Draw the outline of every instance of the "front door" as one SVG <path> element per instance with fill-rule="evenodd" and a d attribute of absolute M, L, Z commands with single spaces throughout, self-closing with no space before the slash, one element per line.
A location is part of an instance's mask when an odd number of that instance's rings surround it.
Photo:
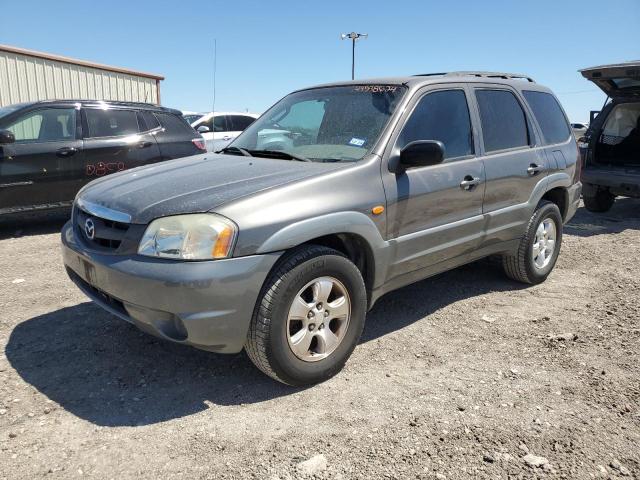
<path fill-rule="evenodd" d="M 49 107 L 32 109 L 2 127 L 15 133 L 15 143 L 0 146 L 0 211 L 10 212 L 37 206 L 53 206 L 63 202 L 71 202 L 82 183 L 84 164 L 83 144 L 79 134 L 78 111 L 72 107 L 57 108 Z"/>
<path fill-rule="evenodd" d="M 207 151 L 212 152 L 216 152 L 226 147 L 232 141 L 232 136 L 227 123 L 227 116 L 217 114 L 207 118 L 194 126 L 196 130 L 203 125 L 209 129 L 205 132 L 200 132 L 205 141 L 206 145 Z"/>
<path fill-rule="evenodd" d="M 396 161 L 401 149 L 410 142 L 418 140 L 437 140 L 443 142 L 445 149 L 445 159 L 441 164 L 417 168 L 412 168 L 394 173 L 383 172 L 383 179 L 388 202 L 387 217 L 387 234 L 390 240 L 396 244 L 395 259 L 389 271 L 389 279 L 423 269 L 463 256 L 477 247 L 483 224 L 482 209 L 485 175 L 482 161 L 475 156 L 476 148 L 465 88 L 461 86 L 452 86 L 445 89 L 427 90 L 406 109 L 409 113 L 397 137 L 388 162 Z"/>

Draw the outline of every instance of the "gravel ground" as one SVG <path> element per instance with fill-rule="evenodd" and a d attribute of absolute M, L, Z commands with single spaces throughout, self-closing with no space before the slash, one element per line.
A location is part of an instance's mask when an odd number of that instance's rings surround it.
<path fill-rule="evenodd" d="M 91 304 L 67 279 L 60 261 L 58 233 L 65 215 L 1 223 L 0 228 L 0 346 L 0 479 L 52 478 L 262 478 L 270 480 L 297 478 L 553 478 L 632 477 L 640 475 L 640 300 L 640 200 L 620 199 L 609 214 L 591 215 L 582 208 L 566 228 L 559 264 L 545 284 L 529 288 L 509 281 L 487 262 L 478 262 L 386 295 L 368 315 L 364 336 L 343 372 L 322 385 L 296 390 L 270 380 L 255 369 L 245 355 L 221 356 L 167 343 L 148 336 Z"/>

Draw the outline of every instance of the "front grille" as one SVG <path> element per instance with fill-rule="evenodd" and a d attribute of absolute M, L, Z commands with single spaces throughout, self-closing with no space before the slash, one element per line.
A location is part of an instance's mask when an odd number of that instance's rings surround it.
<path fill-rule="evenodd" d="M 74 211 L 76 231 L 81 235 L 84 241 L 95 248 L 102 250 L 113 251 L 119 248 L 131 224 L 118 222 L 102 218 L 88 213 L 78 208 Z"/>

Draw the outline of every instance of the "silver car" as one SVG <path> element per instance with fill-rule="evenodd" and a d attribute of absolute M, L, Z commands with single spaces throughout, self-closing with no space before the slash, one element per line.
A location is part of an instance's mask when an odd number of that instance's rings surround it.
<path fill-rule="evenodd" d="M 64 263 L 73 282 L 98 305 L 147 332 L 172 341 L 226 354 L 245 350 L 261 371 L 286 384 L 301 385 L 323 381 L 342 369 L 363 331 L 366 313 L 384 293 L 491 254 L 500 257 L 508 277 L 532 285 L 547 279 L 561 250 L 563 224 L 573 216 L 580 198 L 578 150 L 565 114 L 551 91 L 526 77 L 501 73 L 463 72 L 331 84 L 297 91 L 287 96 L 256 120 L 221 155 L 200 155 L 127 171 L 93 182 L 77 195 L 71 220 L 62 231 Z M 265 148 L 264 139 L 276 133 L 288 139 Z"/>

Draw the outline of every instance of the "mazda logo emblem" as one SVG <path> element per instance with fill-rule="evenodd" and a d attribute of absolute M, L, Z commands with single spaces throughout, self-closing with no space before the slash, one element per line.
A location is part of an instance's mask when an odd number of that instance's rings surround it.
<path fill-rule="evenodd" d="M 90 219 L 86 219 L 85 223 L 84 228 L 85 233 L 88 239 L 93 240 L 95 236 L 95 226 L 94 222 Z"/>

